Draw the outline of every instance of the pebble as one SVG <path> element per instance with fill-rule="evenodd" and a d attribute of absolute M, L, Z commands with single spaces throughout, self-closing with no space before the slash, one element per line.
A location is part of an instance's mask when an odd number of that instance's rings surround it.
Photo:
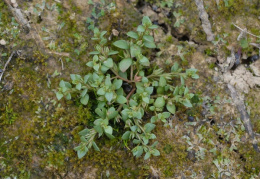
<path fill-rule="evenodd" d="M 19 7 L 18 6 L 17 2 L 15 1 L 17 0 L 11 0 L 12 6 L 15 8 Z"/>
<path fill-rule="evenodd" d="M 155 5 L 152 6 L 153 11 L 157 11 L 158 7 Z"/>
<path fill-rule="evenodd" d="M 188 119 L 189 122 L 194 122 L 194 117 L 193 116 L 189 116 Z"/>
<path fill-rule="evenodd" d="M 3 39 L 0 40 L 0 45 L 4 45 L 2 46 L 6 45 L 6 41 Z"/>
<path fill-rule="evenodd" d="M 112 29 L 112 33 L 114 36 L 118 36 L 119 35 L 119 31 L 115 29 Z"/>
<path fill-rule="evenodd" d="M 251 56 L 247 59 L 252 62 L 253 62 L 259 59 L 259 55 L 252 55 L 254 56 Z"/>
<path fill-rule="evenodd" d="M 188 153 L 187 158 L 193 162 L 197 161 L 196 160 L 196 157 L 195 150 L 191 149 L 193 150 L 188 151 Z"/>

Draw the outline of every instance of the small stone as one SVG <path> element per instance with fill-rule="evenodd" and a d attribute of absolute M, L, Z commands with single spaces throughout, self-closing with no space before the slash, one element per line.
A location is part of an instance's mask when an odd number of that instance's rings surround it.
<path fill-rule="evenodd" d="M 2 46 L 6 45 L 6 41 L 3 39 L 0 40 L 0 45 L 4 45 Z"/>
<path fill-rule="evenodd" d="M 17 2 L 16 4 L 15 2 L 13 5 L 14 8 L 17 8 L 18 6 Z"/>
<path fill-rule="evenodd" d="M 112 33 L 114 36 L 118 36 L 119 35 L 119 31 L 115 30 L 117 29 L 112 29 Z"/>
<path fill-rule="evenodd" d="M 69 18 L 72 20 L 74 20 L 76 15 L 75 13 L 72 13 Z"/>
<path fill-rule="evenodd" d="M 193 150 L 188 151 L 188 153 L 187 158 L 193 162 L 197 161 L 196 160 L 196 157 L 195 150 L 191 149 Z"/>
<path fill-rule="evenodd" d="M 214 57 L 208 57 L 207 59 L 206 57 L 206 62 L 210 64 L 215 63 L 216 63 L 217 59 Z"/>
<path fill-rule="evenodd" d="M 7 91 L 11 90 L 12 89 L 13 89 L 14 82 L 8 82 L 4 85 L 3 89 Z"/>
<path fill-rule="evenodd" d="M 17 8 L 18 6 L 17 2 L 15 1 L 17 0 L 11 0 L 11 3 L 14 8 Z"/>
<path fill-rule="evenodd" d="M 189 116 L 188 119 L 189 122 L 194 122 L 194 117 L 193 116 Z"/>
<path fill-rule="evenodd" d="M 152 6 L 153 11 L 157 11 L 158 7 L 155 5 Z"/>
<path fill-rule="evenodd" d="M 255 62 L 250 65 L 251 70 L 253 71 L 254 75 L 259 77 L 260 75 L 260 60 L 259 60 Z"/>

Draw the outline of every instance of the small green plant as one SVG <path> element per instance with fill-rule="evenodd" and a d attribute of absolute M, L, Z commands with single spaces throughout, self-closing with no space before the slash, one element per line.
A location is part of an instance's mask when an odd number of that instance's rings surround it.
<path fill-rule="evenodd" d="M 127 33 L 129 40 L 118 40 L 113 43 L 114 48 L 107 46 L 107 40 L 105 37 L 106 31 L 99 31 L 96 27 L 94 30 L 94 38 L 91 39 L 97 42 L 96 50 L 90 53 L 94 58 L 86 64 L 92 68 L 94 72 L 86 74 L 83 78 L 79 75 L 75 74 L 70 75 L 72 82 L 61 81 L 59 85 L 59 91 L 55 93 L 59 101 L 63 97 L 70 101 L 74 95 L 78 97 L 83 105 L 87 105 L 91 95 L 96 101 L 96 110 L 95 108 L 96 118 L 93 129 L 87 128 L 79 132 L 81 144 L 75 148 L 80 159 L 93 147 L 96 151 L 100 150 L 95 141 L 98 138 L 105 135 L 111 139 L 115 138 L 113 131 L 113 125 L 120 124 L 124 124 L 124 131 L 121 137 L 125 144 L 130 141 L 136 145 L 132 150 L 134 156 L 139 157 L 145 152 L 144 159 L 148 159 L 151 155 L 156 156 L 161 154 L 156 148 L 157 140 L 151 146 L 150 141 L 156 139 L 156 135 L 152 132 L 158 122 L 163 122 L 165 126 L 170 126 L 167 120 L 171 114 L 175 114 L 176 110 L 176 106 L 181 104 L 187 107 L 192 107 L 190 100 L 195 94 L 189 92 L 188 87 L 185 87 L 185 78 L 190 77 L 195 79 L 199 78 L 196 69 L 187 69 L 185 72 L 176 62 L 172 67 L 170 73 L 165 73 L 163 69 L 155 67 L 151 70 L 151 64 L 148 57 L 147 48 L 150 49 L 156 48 L 153 36 L 150 35 L 153 29 L 158 27 L 152 24 L 149 17 L 145 16 L 142 21 L 142 25 L 138 25 L 137 32 L 131 31 Z M 154 114 L 147 123 L 142 119 L 147 118 L 146 113 Z M 177 82 L 180 77 L 181 84 L 177 86 L 172 84 Z"/>
<path fill-rule="evenodd" d="M 89 24 L 88 29 L 93 30 L 94 30 L 95 27 L 97 22 L 100 17 L 104 16 L 106 11 L 111 12 L 109 11 L 115 10 L 116 6 L 113 2 L 107 5 L 106 4 L 105 0 L 101 0 L 99 6 L 95 5 L 95 3 L 91 0 L 89 0 L 88 3 L 89 5 L 93 5 L 94 6 L 92 10 L 91 17 L 91 18 L 89 17 L 87 18 L 86 23 Z"/>
<path fill-rule="evenodd" d="M 6 106 L 5 110 L 5 114 L 4 115 L 0 117 L 1 120 L 0 121 L 3 120 L 0 124 L 1 126 L 1 124 L 6 125 L 12 125 L 15 121 L 17 117 L 17 113 L 13 112 L 13 109 L 7 106 Z"/>
<path fill-rule="evenodd" d="M 174 22 L 174 27 L 178 27 L 176 28 L 181 27 L 179 26 L 185 22 L 185 21 L 183 17 L 182 18 L 182 14 L 183 13 L 179 12 L 174 11 L 173 14 L 176 19 L 175 24 Z"/>

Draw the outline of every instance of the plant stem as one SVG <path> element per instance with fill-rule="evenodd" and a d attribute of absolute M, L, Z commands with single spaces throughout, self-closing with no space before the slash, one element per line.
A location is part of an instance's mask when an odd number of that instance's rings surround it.
<path fill-rule="evenodd" d="M 127 96 L 126 98 L 127 100 L 127 104 L 129 100 L 129 99 L 134 92 L 135 92 L 136 88 L 133 88 Z M 123 105 L 122 103 L 117 110 L 118 112 L 122 109 Z"/>
<path fill-rule="evenodd" d="M 128 83 L 131 83 L 135 81 L 131 81 L 120 76 L 119 75 L 115 70 L 111 69 L 111 70 L 116 76 L 118 78 Z"/>
<path fill-rule="evenodd" d="M 131 65 L 131 75 L 130 78 L 132 82 L 133 79 L 133 65 Z"/>

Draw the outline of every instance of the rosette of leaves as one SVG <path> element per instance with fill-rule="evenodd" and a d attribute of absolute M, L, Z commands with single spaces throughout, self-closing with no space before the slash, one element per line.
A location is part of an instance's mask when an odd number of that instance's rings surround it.
<path fill-rule="evenodd" d="M 152 30 L 158 27 L 152 24 L 149 18 L 145 16 L 142 21 L 142 24 L 138 26 L 136 32 L 133 31 L 127 32 L 128 40 L 118 40 L 114 42 L 112 47 L 107 45 L 107 40 L 105 37 L 106 31 L 100 32 L 96 27 L 94 30 L 94 37 L 91 39 L 96 42 L 95 51 L 91 52 L 92 60 L 87 63 L 87 66 L 93 68 L 92 72 L 87 74 L 83 77 L 73 74 L 71 75 L 72 83 L 61 81 L 59 91 L 55 94 L 59 100 L 64 96 L 67 100 L 71 99 L 72 93 L 78 97 L 83 105 L 87 105 L 90 97 L 89 92 L 95 95 L 95 99 L 97 103 L 95 111 L 96 115 L 96 119 L 94 122 L 94 127 L 90 129 L 87 128 L 79 133 L 81 141 L 80 145 L 75 148 L 80 159 L 89 151 L 91 147 L 98 151 L 100 150 L 95 141 L 102 136 L 106 136 L 110 139 L 114 139 L 113 126 L 119 123 L 124 123 L 124 132 L 121 137 L 125 144 L 132 142 L 136 146 L 131 150 L 134 156 L 139 157 L 145 153 L 144 159 L 148 159 L 152 155 L 157 157 L 161 153 L 156 149 L 157 141 L 154 142 L 156 136 L 153 132 L 157 122 L 163 122 L 165 126 L 169 126 L 168 119 L 171 114 L 175 114 L 176 110 L 176 104 L 181 104 L 187 107 L 192 107 L 190 100 L 195 94 L 190 93 L 188 87 L 184 86 L 186 77 L 198 78 L 197 69 L 182 70 L 176 62 L 172 67 L 170 72 L 166 73 L 160 68 L 154 68 L 151 73 L 147 68 L 152 68 L 149 57 L 144 53 L 149 49 L 157 48 L 152 35 L 151 37 Z M 153 115 L 148 123 L 143 120 L 145 113 L 150 113 Z M 180 86 L 174 86 L 172 80 L 180 81 Z"/>

